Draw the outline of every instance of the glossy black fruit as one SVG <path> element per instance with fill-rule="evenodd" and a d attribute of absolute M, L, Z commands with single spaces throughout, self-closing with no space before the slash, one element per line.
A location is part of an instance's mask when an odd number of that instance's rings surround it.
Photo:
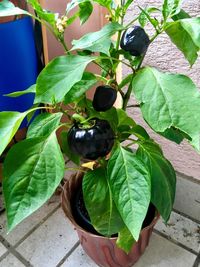
<path fill-rule="evenodd" d="M 120 43 L 120 47 L 124 50 L 130 52 L 131 55 L 135 56 L 139 56 L 145 53 L 150 43 L 149 37 L 148 36 L 144 30 L 144 29 L 139 26 L 135 26 L 128 28 L 123 34 Z"/>
<path fill-rule="evenodd" d="M 100 157 L 106 156 L 111 150 L 114 143 L 114 133 L 108 122 L 104 120 L 95 119 L 94 124 L 91 128 L 83 129 L 80 125 L 76 124 L 69 130 L 68 137 L 68 143 L 70 148 L 72 152 L 79 155 L 86 159 L 95 160 Z"/>
<path fill-rule="evenodd" d="M 117 91 L 111 87 L 106 85 L 104 86 L 99 86 L 97 87 L 94 95 L 93 102 L 92 101 L 93 106 L 96 111 L 105 111 L 111 108 L 115 102 L 117 97 Z"/>

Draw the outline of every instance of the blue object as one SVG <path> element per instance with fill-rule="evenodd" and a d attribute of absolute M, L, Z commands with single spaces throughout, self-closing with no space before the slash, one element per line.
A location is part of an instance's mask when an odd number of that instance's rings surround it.
<path fill-rule="evenodd" d="M 9 22 L 0 24 L 0 111 L 17 111 L 22 112 L 30 108 L 33 104 L 34 98 L 34 94 L 29 94 L 15 98 L 11 98 L 2 95 L 17 91 L 25 90 L 26 89 L 33 84 L 35 84 L 38 74 L 38 62 L 35 43 L 34 37 L 34 33 L 32 19 L 29 17 L 24 17 L 24 18 Z M 27 121 L 24 121 L 21 126 L 21 128 L 27 126 Z"/>

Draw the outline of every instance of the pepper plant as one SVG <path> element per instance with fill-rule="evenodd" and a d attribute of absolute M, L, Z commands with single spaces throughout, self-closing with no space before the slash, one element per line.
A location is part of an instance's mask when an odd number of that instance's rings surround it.
<path fill-rule="evenodd" d="M 31 16 L 45 25 L 63 47 L 65 54 L 53 59 L 39 74 L 36 84 L 24 91 L 12 93 L 7 97 L 15 97 L 28 93 L 35 94 L 34 107 L 26 112 L 0 112 L 0 154 L 4 151 L 15 134 L 24 118 L 39 109 L 44 110 L 44 105 L 48 105 L 48 109 L 51 113 L 43 112 L 35 118 L 28 128 L 26 139 L 13 146 L 6 155 L 3 172 L 3 187 L 9 231 L 49 199 L 62 180 L 65 171 L 71 169 L 65 161 L 66 157 L 77 165 L 72 169 L 84 171 L 83 186 L 84 201 L 94 228 L 102 235 L 109 236 L 118 233 L 117 245 L 127 252 L 138 239 L 150 202 L 153 203 L 165 221 L 169 219 L 175 197 L 176 179 L 175 172 L 171 164 L 165 157 L 160 146 L 149 135 L 145 129 L 134 121 L 134 117 L 130 117 L 128 111 L 130 96 L 134 96 L 146 122 L 155 132 L 174 142 L 180 144 L 184 138 L 198 151 L 200 150 L 199 134 L 200 130 L 200 95 L 198 89 L 190 78 L 184 75 L 165 72 L 143 64 L 147 49 L 158 36 L 165 33 L 173 43 L 184 55 L 191 67 L 197 59 L 200 46 L 200 18 L 191 16 L 182 9 L 180 0 L 164 0 L 160 7 L 139 7 L 139 15 L 135 15 L 130 23 L 124 24 L 124 17 L 133 0 L 123 0 L 119 3 L 112 0 L 73 0 L 66 5 L 66 12 L 62 15 L 53 13 L 42 8 L 37 0 L 26 0 L 35 11 L 36 16 L 16 7 L 10 1 L 4 0 L 0 3 L 0 16 L 24 14 Z M 94 3 L 106 8 L 108 21 L 99 31 L 88 33 L 77 40 L 72 40 L 71 46 L 67 47 L 63 34 L 68 31 L 68 26 L 78 19 L 81 25 L 90 19 Z M 130 68 L 130 74 L 123 78 L 121 82 L 117 82 L 117 70 L 120 63 Z M 88 64 L 99 66 L 99 73 L 93 73 L 86 70 Z M 86 92 L 93 87 L 97 88 L 93 99 L 87 99 Z M 122 106 L 112 106 L 118 95 L 122 100 Z M 145 31 L 147 24 L 152 24 L 154 32 L 150 34 Z M 60 135 L 61 142 L 59 144 L 56 135 Z M 60 122 L 65 116 L 67 122 Z M 88 159 L 87 163 L 83 163 L 83 159 Z"/>

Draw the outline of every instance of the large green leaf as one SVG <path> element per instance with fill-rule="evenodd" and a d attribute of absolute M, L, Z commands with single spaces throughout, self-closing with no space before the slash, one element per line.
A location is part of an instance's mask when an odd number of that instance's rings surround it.
<path fill-rule="evenodd" d="M 58 126 L 60 122 L 61 118 L 63 114 L 59 112 L 57 113 L 42 113 L 37 116 L 33 121 L 29 127 L 28 130 L 27 134 L 27 138 L 41 137 L 50 135 Z"/>
<path fill-rule="evenodd" d="M 53 133 L 47 138 L 33 138 L 25 140 L 13 146 L 8 153 L 4 163 L 4 169 L 3 190 L 6 208 L 8 225 L 9 232 L 20 222 L 35 211 L 51 197 L 64 175 L 64 161 L 55 133 Z"/>
<path fill-rule="evenodd" d="M 65 56 L 61 56 L 56 58 L 47 65 L 40 74 L 37 80 L 36 92 L 36 96 L 35 103 L 51 103 L 54 101 L 58 102 L 62 101 L 64 97 L 70 90 L 74 84 L 81 80 L 84 71 L 86 67 L 92 60 L 96 59 L 96 57 L 84 56 L 70 55 Z"/>
<path fill-rule="evenodd" d="M 82 96 L 84 95 L 84 93 L 97 83 L 97 80 L 94 74 L 88 72 L 84 72 L 83 76 L 81 80 L 75 84 L 73 86 L 70 91 L 66 94 L 64 99 L 64 103 L 67 104 L 71 103 L 77 100 Z"/>
<path fill-rule="evenodd" d="M 10 16 L 26 14 L 27 15 L 31 15 L 28 12 L 17 7 L 15 7 L 15 5 L 11 2 L 7 0 L 4 0 L 0 2 L 0 17 Z"/>
<path fill-rule="evenodd" d="M 198 57 L 198 53 L 200 49 L 200 17 L 196 18 L 189 18 L 176 21 L 168 23 L 166 28 L 165 29 L 166 33 L 167 33 L 174 44 L 182 51 L 184 55 L 191 65 L 193 65 Z"/>
<path fill-rule="evenodd" d="M 78 40 L 73 40 L 72 45 L 73 45 L 72 50 L 82 49 L 86 49 L 93 52 L 101 52 L 107 54 L 109 54 L 109 50 L 111 42 L 110 37 L 116 33 L 118 31 L 123 29 L 123 27 L 119 24 L 115 22 L 111 23 L 106 24 L 100 31 L 89 33 L 85 35 Z"/>
<path fill-rule="evenodd" d="M 26 115 L 26 113 L 14 112 L 0 112 L 0 152 L 0 156 L 14 136 L 20 126 L 21 122 L 22 122 Z"/>
<path fill-rule="evenodd" d="M 176 175 L 174 170 L 172 166 L 168 160 L 164 156 L 159 146 L 151 140 L 145 142 L 141 142 L 137 151 L 137 155 L 142 159 L 146 167 L 147 165 L 151 174 L 151 202 L 154 204 L 165 221 L 167 222 L 170 216 L 173 206 L 175 196 L 176 186 Z"/>
<path fill-rule="evenodd" d="M 128 229 L 129 228 L 125 227 L 119 232 L 118 238 L 116 243 L 118 247 L 122 249 L 127 253 L 131 250 L 132 247 L 135 242 L 135 241 L 131 233 Z"/>
<path fill-rule="evenodd" d="M 181 9 L 180 12 L 173 16 L 172 17 L 173 20 L 175 21 L 188 18 L 192 18 L 191 17 L 185 10 Z"/>
<path fill-rule="evenodd" d="M 138 240 L 142 225 L 144 219 L 146 215 L 150 201 L 151 188 L 150 177 L 149 173 L 144 164 L 136 155 L 120 146 L 118 146 L 111 156 L 108 163 L 108 176 L 110 186 L 114 201 L 119 212 L 124 222 L 131 233 L 133 237 L 136 241 Z"/>
<path fill-rule="evenodd" d="M 90 217 L 92 224 L 96 230 L 100 233 L 105 236 L 110 236 L 119 232 L 124 226 L 124 224 L 115 205 L 112 198 L 112 194 L 110 188 L 106 174 L 106 170 L 102 168 L 99 168 L 92 171 L 87 172 L 84 176 L 82 185 L 83 189 L 83 193 L 85 205 Z"/>
<path fill-rule="evenodd" d="M 178 129 L 188 137 L 188 139 L 196 139 L 200 132 L 200 94 L 191 79 L 186 76 L 159 72 L 156 68 L 146 67 L 137 73 L 133 80 L 133 91 L 137 99 L 141 104 L 141 108 L 144 118 L 154 131 L 159 132 L 164 132 L 171 127 Z M 198 146 L 196 149 L 200 149 Z"/>
<path fill-rule="evenodd" d="M 85 23 L 89 18 L 92 13 L 93 9 L 93 6 L 90 1 L 85 1 L 87 2 L 80 3 L 79 6 L 79 16 L 81 24 L 81 25 Z"/>

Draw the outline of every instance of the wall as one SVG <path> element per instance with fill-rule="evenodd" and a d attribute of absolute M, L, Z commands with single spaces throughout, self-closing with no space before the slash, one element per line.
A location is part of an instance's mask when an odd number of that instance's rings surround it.
<path fill-rule="evenodd" d="M 198 60 L 191 70 L 188 63 L 184 58 L 181 52 L 170 42 L 168 37 L 164 34 L 159 37 L 150 47 L 147 54 L 144 64 L 149 65 L 156 67 L 161 70 L 175 73 L 178 72 L 184 74 L 189 75 L 198 86 L 200 89 L 200 60 Z M 200 155 L 196 153 L 186 141 L 185 141 L 179 146 L 155 134 L 148 128 L 148 132 L 163 146 L 164 152 L 167 158 L 172 161 L 173 165 L 177 171 L 186 175 L 187 176 L 200 180 Z M 125 21 L 126 23 L 130 22 L 138 11 L 138 5 L 144 8 L 147 4 L 150 6 L 159 6 L 162 2 L 162 0 L 136 0 L 133 5 L 129 9 Z M 184 0 L 183 5 L 184 9 L 192 15 L 200 15 L 200 0 Z M 146 123 L 142 119 L 138 109 L 130 111 L 135 119 L 140 122 L 147 127 Z M 123 67 L 123 75 L 125 75 L 129 72 L 127 68 Z"/>

